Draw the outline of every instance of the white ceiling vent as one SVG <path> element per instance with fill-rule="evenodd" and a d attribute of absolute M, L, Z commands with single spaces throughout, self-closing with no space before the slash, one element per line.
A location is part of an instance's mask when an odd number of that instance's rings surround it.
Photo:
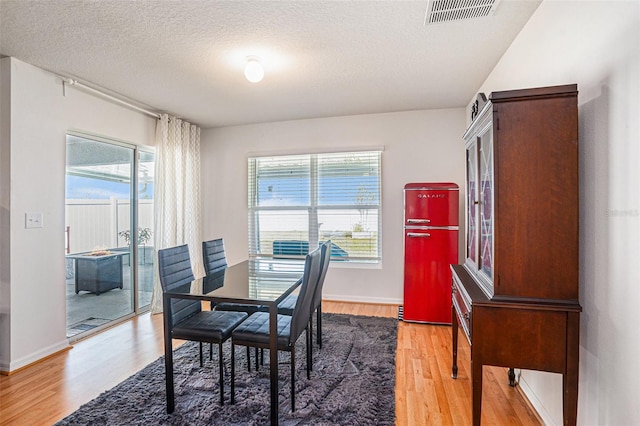
<path fill-rule="evenodd" d="M 425 25 L 446 22 L 462 20 L 489 16 L 493 14 L 500 0 L 429 0 L 425 18 Z"/>

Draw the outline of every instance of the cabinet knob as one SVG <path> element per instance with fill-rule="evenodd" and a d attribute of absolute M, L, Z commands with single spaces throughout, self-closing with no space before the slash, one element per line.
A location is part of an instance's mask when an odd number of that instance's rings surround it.
<path fill-rule="evenodd" d="M 480 201 L 476 200 L 476 202 L 475 200 L 473 204 L 476 205 L 480 204 Z"/>

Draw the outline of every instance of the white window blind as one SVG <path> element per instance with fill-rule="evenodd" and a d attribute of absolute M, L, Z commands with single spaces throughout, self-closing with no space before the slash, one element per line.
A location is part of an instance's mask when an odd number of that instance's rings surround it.
<path fill-rule="evenodd" d="M 381 222 L 380 218 L 381 208 L 381 151 L 376 151 L 260 157 L 251 157 L 248 161 L 249 255 L 253 257 L 302 257 L 315 248 L 323 241 L 332 240 L 332 260 L 375 262 L 380 261 Z"/>

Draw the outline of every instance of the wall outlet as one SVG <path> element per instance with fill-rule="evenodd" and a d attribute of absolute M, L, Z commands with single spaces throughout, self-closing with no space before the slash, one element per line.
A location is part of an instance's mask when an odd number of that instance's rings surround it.
<path fill-rule="evenodd" d="M 43 228 L 43 213 L 39 212 L 29 212 L 25 213 L 25 228 L 29 229 L 34 228 Z"/>

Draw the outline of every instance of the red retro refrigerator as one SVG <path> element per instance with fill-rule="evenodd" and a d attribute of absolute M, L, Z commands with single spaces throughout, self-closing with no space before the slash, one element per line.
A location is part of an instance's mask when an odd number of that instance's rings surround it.
<path fill-rule="evenodd" d="M 451 275 L 450 264 L 458 264 L 459 187 L 453 183 L 411 183 L 404 186 L 404 304 L 400 313 L 401 319 L 405 321 L 444 324 L 451 324 Z"/>

